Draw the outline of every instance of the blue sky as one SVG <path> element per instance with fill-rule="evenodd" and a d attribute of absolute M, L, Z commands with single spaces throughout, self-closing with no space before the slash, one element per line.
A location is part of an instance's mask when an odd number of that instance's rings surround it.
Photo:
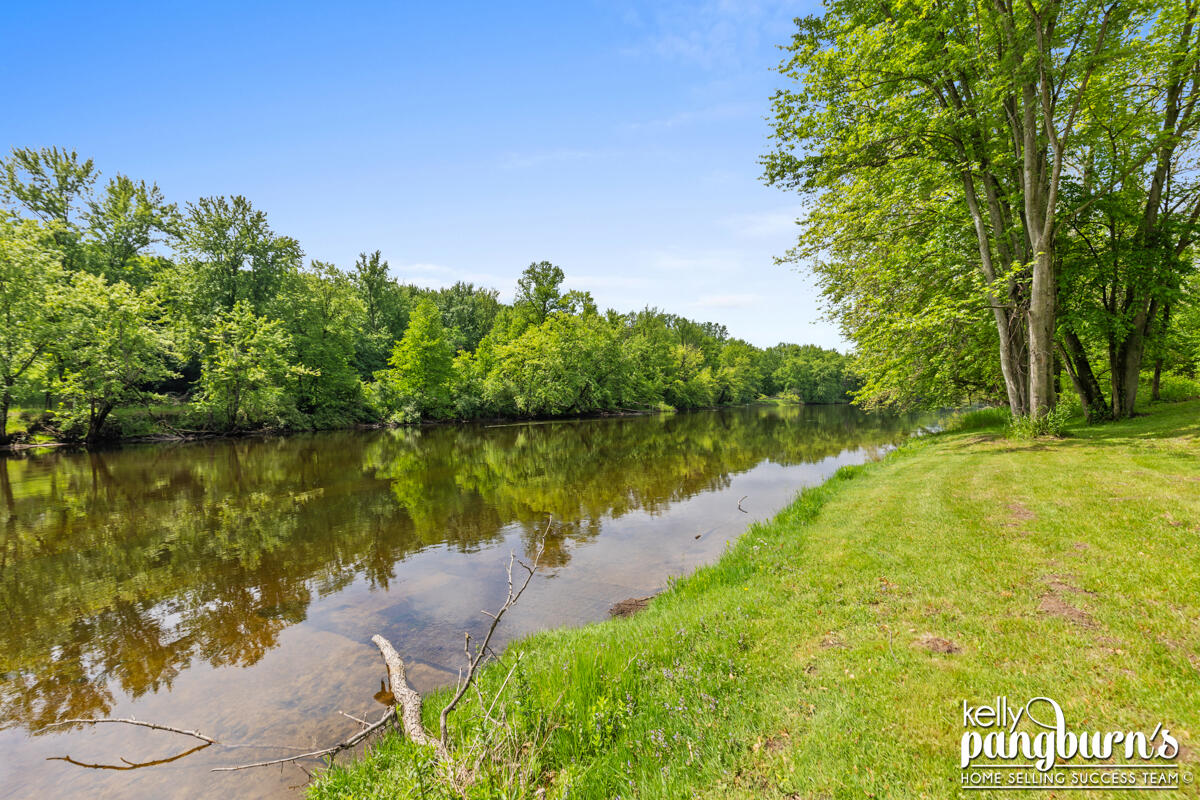
<path fill-rule="evenodd" d="M 801 198 L 761 185 L 756 159 L 766 149 L 768 98 L 780 79 L 772 70 L 796 16 L 816 11 L 816 4 L 763 2 L 333 3 L 10 3 L 0 38 L 4 119 L 0 124 L 0 148 L 59 144 L 94 158 L 102 172 L 154 180 L 177 203 L 212 194 L 242 194 L 267 212 L 275 230 L 299 238 L 308 256 L 349 267 L 359 251 L 381 249 L 398 278 L 431 287 L 463 279 L 493 286 L 509 299 L 520 271 L 532 261 L 551 260 L 565 269 L 568 287 L 591 290 L 601 306 L 629 310 L 648 305 L 726 324 L 732 333 L 764 346 L 783 340 L 841 346 L 837 331 L 820 317 L 812 278 L 772 262 L 793 242 Z"/>

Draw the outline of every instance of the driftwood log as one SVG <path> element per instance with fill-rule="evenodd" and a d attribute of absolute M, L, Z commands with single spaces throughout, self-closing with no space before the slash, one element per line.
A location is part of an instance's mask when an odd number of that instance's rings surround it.
<path fill-rule="evenodd" d="M 422 720 L 423 698 L 407 684 L 406 669 L 403 661 L 390 642 L 381 635 L 375 634 L 371 640 L 378 647 L 386 665 L 392 694 L 400 711 L 400 717 L 405 734 L 413 741 L 419 745 L 432 747 L 440 760 L 449 760 L 446 744 L 442 740 L 431 737 L 425 729 Z"/>

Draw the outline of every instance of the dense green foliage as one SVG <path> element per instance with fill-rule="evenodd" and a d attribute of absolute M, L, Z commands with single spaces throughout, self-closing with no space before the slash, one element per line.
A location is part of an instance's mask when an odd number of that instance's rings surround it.
<path fill-rule="evenodd" d="M 1192 271 L 1200 210 L 1200 112 L 1200 25 L 1193 0 L 1154 2 L 909 3 L 832 0 L 820 16 L 801 19 L 779 71 L 787 82 L 773 98 L 772 150 L 762 161 L 768 183 L 809 194 L 812 209 L 791 259 L 812 266 L 836 321 L 855 348 L 861 402 L 874 405 L 940 405 L 987 398 L 1004 399 L 1017 415 L 1045 414 L 1072 387 L 1089 419 L 1132 415 L 1142 372 L 1152 372 L 1149 389 L 1156 398 L 1162 373 L 1196 374 L 1200 292 Z"/>
<path fill-rule="evenodd" d="M 72 151 L 17 149 L 0 166 L 0 193 L 8 207 L 0 216 L 0 444 L 8 442 L 8 407 L 42 408 L 40 417 L 22 421 L 22 434 L 94 441 L 121 434 L 119 409 L 131 406 L 171 408 L 171 430 L 237 431 L 260 428 L 312 429 L 363 423 L 494 417 L 535 417 L 666 408 L 687 409 L 753 401 L 763 395 L 781 394 L 802 402 L 842 403 L 857 384 L 843 355 L 811 346 L 781 345 L 764 350 L 730 337 L 724 327 L 648 309 L 633 313 L 601 312 L 588 292 L 563 291 L 564 271 L 548 261 L 533 263 L 519 276 L 513 305 L 500 303 L 497 291 L 462 282 L 436 291 L 398 282 L 379 252 L 363 253 L 349 272 L 316 260 L 307 265 L 298 240 L 272 230 L 266 215 L 243 197 L 205 197 L 181 207 L 166 201 L 158 187 L 119 175 L 96 189 L 96 167 Z"/>

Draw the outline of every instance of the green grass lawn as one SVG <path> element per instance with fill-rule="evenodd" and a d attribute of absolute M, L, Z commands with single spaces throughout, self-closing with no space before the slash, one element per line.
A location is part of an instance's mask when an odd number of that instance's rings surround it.
<path fill-rule="evenodd" d="M 989 429 L 942 435 L 911 443 L 877 464 L 842 471 L 829 483 L 804 493 L 770 523 L 752 526 L 720 562 L 676 583 L 637 617 L 542 634 L 514 645 L 484 676 L 485 693 L 498 686 L 520 653 L 524 655 L 503 693 L 514 742 L 507 759 L 484 760 L 471 796 L 605 798 L 809 798 L 1021 796 L 1028 794 L 961 791 L 959 754 L 964 699 L 975 704 L 1006 695 L 1015 705 L 1035 696 L 1051 696 L 1063 706 L 1070 730 L 1152 730 L 1160 721 L 1181 741 L 1180 772 L 1200 772 L 1200 402 L 1159 405 L 1149 415 L 1117 424 L 1074 428 L 1065 440 L 1014 442 Z M 313 798 L 442 797 L 426 754 L 390 735 L 357 762 L 322 773 L 309 790 Z M 461 748 L 477 741 L 488 727 L 470 706 L 453 729 Z M 1126 797 L 1130 792 L 1033 792 L 1034 797 Z M 426 703 L 426 723 L 436 726 L 439 694 Z M 1199 797 L 1194 782 L 1166 797 Z"/>

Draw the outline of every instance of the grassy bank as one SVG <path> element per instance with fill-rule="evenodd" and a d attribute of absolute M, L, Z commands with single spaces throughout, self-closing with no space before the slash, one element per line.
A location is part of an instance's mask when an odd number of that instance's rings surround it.
<path fill-rule="evenodd" d="M 1181 769 L 1200 774 L 1200 401 L 1160 406 L 1146 416 L 1114 425 L 1072 428 L 1070 438 L 1017 443 L 989 430 L 940 435 L 912 443 L 878 464 L 843 470 L 827 484 L 805 492 L 770 523 L 753 526 L 720 562 L 680 581 L 635 618 L 542 634 L 514 645 L 485 677 L 485 694 L 523 653 L 505 692 L 521 753 L 512 759 L 528 783 L 503 791 L 504 769 L 475 786 L 479 797 L 534 796 L 584 798 L 778 797 L 782 798 L 945 797 L 961 795 L 958 759 L 963 700 L 979 703 L 1004 694 L 1016 702 L 1043 694 L 1059 701 L 1073 730 L 1151 730 L 1161 721 L 1182 742 Z M 391 736 L 349 767 L 324 772 L 309 790 L 312 798 L 437 797 L 427 755 Z M 468 708 L 454 729 L 461 742 L 480 736 L 479 709 Z M 426 704 L 427 725 L 435 721 L 440 695 Z M 1167 796 L 1197 797 L 1195 783 Z"/>

